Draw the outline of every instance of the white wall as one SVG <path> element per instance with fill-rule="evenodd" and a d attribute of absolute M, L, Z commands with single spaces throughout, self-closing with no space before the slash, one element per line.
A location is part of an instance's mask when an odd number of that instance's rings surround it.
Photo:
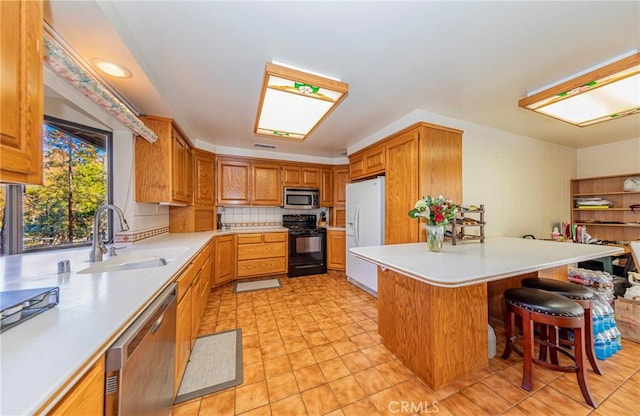
<path fill-rule="evenodd" d="M 603 145 L 588 147 L 577 150 L 577 173 L 576 178 L 580 178 L 624 174 L 628 173 L 633 174 L 640 173 L 640 138 L 637 138 Z"/>
<path fill-rule="evenodd" d="M 538 238 L 550 238 L 553 226 L 570 218 L 569 182 L 576 172 L 576 154 L 575 149 L 550 143 L 492 128 L 419 110 L 416 110 L 348 149 L 352 153 L 393 133 L 416 122 L 422 121 L 463 130 L 463 204 L 484 204 L 487 212 L 485 218 L 487 222 L 485 232 L 489 237 L 497 235 L 519 237 L 526 234 L 533 234 Z"/>

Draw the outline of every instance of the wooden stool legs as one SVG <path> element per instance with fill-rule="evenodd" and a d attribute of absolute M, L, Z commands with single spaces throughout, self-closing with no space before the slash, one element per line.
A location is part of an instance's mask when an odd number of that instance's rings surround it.
<path fill-rule="evenodd" d="M 522 387 L 526 391 L 532 390 L 533 365 L 537 364 L 555 371 L 575 372 L 580 390 L 587 404 L 595 408 L 597 404 L 587 384 L 584 364 L 586 352 L 585 331 L 585 316 L 575 317 L 569 317 L 555 316 L 531 311 L 507 303 L 507 310 L 505 318 L 505 334 L 507 339 L 502 358 L 507 359 L 513 351 L 524 357 Z M 573 355 L 559 345 L 557 333 L 557 328 L 563 328 L 572 329 L 574 333 Z M 535 344 L 534 327 L 536 323 L 541 325 L 544 331 L 540 341 L 540 348 L 549 349 L 550 362 L 546 362 L 546 352 L 536 359 L 534 349 Z M 514 332 L 516 314 L 522 318 L 522 328 L 523 348 L 521 352 L 514 344 L 515 337 Z M 558 352 L 570 358 L 575 362 L 574 366 L 558 365 Z"/>

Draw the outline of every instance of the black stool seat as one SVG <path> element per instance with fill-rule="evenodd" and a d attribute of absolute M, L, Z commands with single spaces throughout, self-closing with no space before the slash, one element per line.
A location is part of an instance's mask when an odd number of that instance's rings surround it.
<path fill-rule="evenodd" d="M 559 280 L 544 278 L 525 278 L 521 283 L 523 287 L 539 289 L 549 291 L 559 295 L 561 295 L 570 299 L 583 300 L 589 300 L 593 298 L 593 292 L 585 287 L 568 282 L 564 282 Z"/>
<path fill-rule="evenodd" d="M 504 293 L 505 300 L 508 304 L 534 312 L 552 316 L 573 317 L 579 317 L 584 315 L 584 308 L 577 303 L 563 296 L 538 289 L 526 288 L 509 288 Z"/>

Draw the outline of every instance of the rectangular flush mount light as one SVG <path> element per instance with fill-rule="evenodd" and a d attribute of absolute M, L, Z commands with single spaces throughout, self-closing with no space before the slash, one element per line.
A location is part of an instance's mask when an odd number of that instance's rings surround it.
<path fill-rule="evenodd" d="M 254 132 L 259 135 L 302 140 L 312 133 L 315 129 L 348 94 L 348 84 L 343 82 L 272 63 L 266 63 L 265 72 Z"/>
<path fill-rule="evenodd" d="M 640 53 L 636 53 L 539 92 L 533 93 L 519 101 L 519 106 L 528 109 L 541 113 L 580 127 L 588 126 L 602 122 L 640 113 Z"/>

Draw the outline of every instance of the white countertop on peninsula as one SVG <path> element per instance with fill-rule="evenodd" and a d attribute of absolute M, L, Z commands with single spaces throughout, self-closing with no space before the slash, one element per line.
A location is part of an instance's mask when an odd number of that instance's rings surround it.
<path fill-rule="evenodd" d="M 199 233 L 168 234 L 127 246 L 118 253 L 139 249 L 186 247 L 165 266 L 152 269 L 122 271 L 111 273 L 76 274 L 88 266 L 89 247 L 50 251 L 0 257 L 0 268 L 3 277 L 0 281 L 0 291 L 58 286 L 60 290 L 59 305 L 3 332 L 0 336 L 0 415 L 33 414 L 69 380 L 75 381 L 89 365 L 96 361 L 109 346 L 172 280 L 199 250 L 214 236 L 214 232 Z M 70 260 L 71 273 L 57 275 L 57 261 Z"/>
<path fill-rule="evenodd" d="M 435 286 L 446 287 L 458 287 L 491 281 L 586 260 L 620 254 L 624 252 L 622 248 L 610 246 L 563 243 L 559 242 L 505 237 L 487 237 L 485 243 L 473 242 L 460 242 L 454 246 L 446 240 L 441 252 L 435 253 L 428 251 L 426 242 L 350 248 L 355 256 L 400 273 Z"/>

